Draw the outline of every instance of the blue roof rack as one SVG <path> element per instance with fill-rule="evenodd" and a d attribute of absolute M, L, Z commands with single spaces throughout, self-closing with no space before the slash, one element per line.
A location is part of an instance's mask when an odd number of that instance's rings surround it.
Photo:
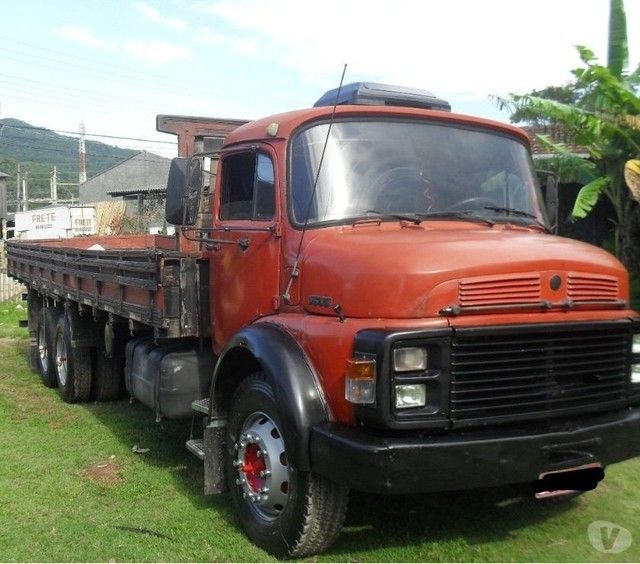
<path fill-rule="evenodd" d="M 437 97 L 432 93 L 425 90 L 368 82 L 359 82 L 343 85 L 341 89 L 336 88 L 328 91 L 315 103 L 314 107 L 352 104 L 359 105 L 382 105 L 408 107 L 446 111 L 451 111 L 451 106 L 447 101 Z"/>

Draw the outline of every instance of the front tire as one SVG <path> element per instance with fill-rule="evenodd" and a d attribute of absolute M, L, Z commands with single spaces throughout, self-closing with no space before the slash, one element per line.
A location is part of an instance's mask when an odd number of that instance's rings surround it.
<path fill-rule="evenodd" d="M 228 483 L 238 518 L 248 537 L 259 546 L 277 557 L 304 557 L 324 551 L 333 543 L 340 533 L 346 512 L 349 489 L 312 472 L 298 470 L 290 466 L 273 388 L 264 373 L 260 372 L 245 379 L 235 392 L 229 413 L 226 442 L 226 470 Z"/>

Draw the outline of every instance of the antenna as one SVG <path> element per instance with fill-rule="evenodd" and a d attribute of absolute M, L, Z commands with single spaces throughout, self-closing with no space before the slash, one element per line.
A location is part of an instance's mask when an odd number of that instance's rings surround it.
<path fill-rule="evenodd" d="M 286 303 L 290 304 L 290 292 L 293 282 L 299 275 L 298 265 L 303 242 L 307 229 L 311 207 L 313 203 L 317 189 L 320 174 L 324 160 L 327 146 L 335 116 L 337 105 L 341 92 L 347 67 L 345 62 L 343 69 L 338 89 L 337 90 L 332 112 L 320 159 L 306 213 L 302 232 L 298 246 L 294 263 L 286 289 L 282 297 Z"/>

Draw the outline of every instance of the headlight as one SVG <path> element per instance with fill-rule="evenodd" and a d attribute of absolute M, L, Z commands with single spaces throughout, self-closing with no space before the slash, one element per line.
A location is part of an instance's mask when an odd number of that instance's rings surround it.
<path fill-rule="evenodd" d="M 640 385 L 640 333 L 635 333 L 632 337 L 632 349 L 631 370 L 630 381 L 632 385 Z"/>
<path fill-rule="evenodd" d="M 393 351 L 393 369 L 397 372 L 403 372 L 422 371 L 426 370 L 428 357 L 426 349 L 421 347 L 408 347 L 406 348 L 398 348 Z"/>
<path fill-rule="evenodd" d="M 426 404 L 426 384 L 403 384 L 395 386 L 395 405 L 396 409 L 403 409 L 420 407 L 424 407 Z"/>

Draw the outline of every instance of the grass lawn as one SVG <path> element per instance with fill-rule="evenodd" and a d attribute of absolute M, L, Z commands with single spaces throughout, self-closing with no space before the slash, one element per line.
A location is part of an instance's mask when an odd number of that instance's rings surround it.
<path fill-rule="evenodd" d="M 185 451 L 184 442 L 189 432 L 189 422 L 155 422 L 153 413 L 145 407 L 125 400 L 101 404 L 65 405 L 54 390 L 46 389 L 28 368 L 26 330 L 15 330 L 16 318 L 27 314 L 0 306 L 0 561 L 102 561 L 173 562 L 196 561 L 274 561 L 272 557 L 248 542 L 236 526 L 228 497 L 203 497 L 201 463 Z M 630 562 L 640 561 L 640 494 L 638 484 L 640 458 L 609 467 L 605 481 L 597 490 L 564 504 L 536 502 L 516 488 L 388 498 L 353 493 L 344 532 L 328 553 L 310 559 L 315 562 L 415 562 L 419 561 Z M 629 530 L 633 536 L 631 547 L 619 554 L 605 554 L 594 549 L 587 534 L 588 525 L 596 520 L 609 521 Z M 134 445 L 149 452 L 132 453 Z"/>

